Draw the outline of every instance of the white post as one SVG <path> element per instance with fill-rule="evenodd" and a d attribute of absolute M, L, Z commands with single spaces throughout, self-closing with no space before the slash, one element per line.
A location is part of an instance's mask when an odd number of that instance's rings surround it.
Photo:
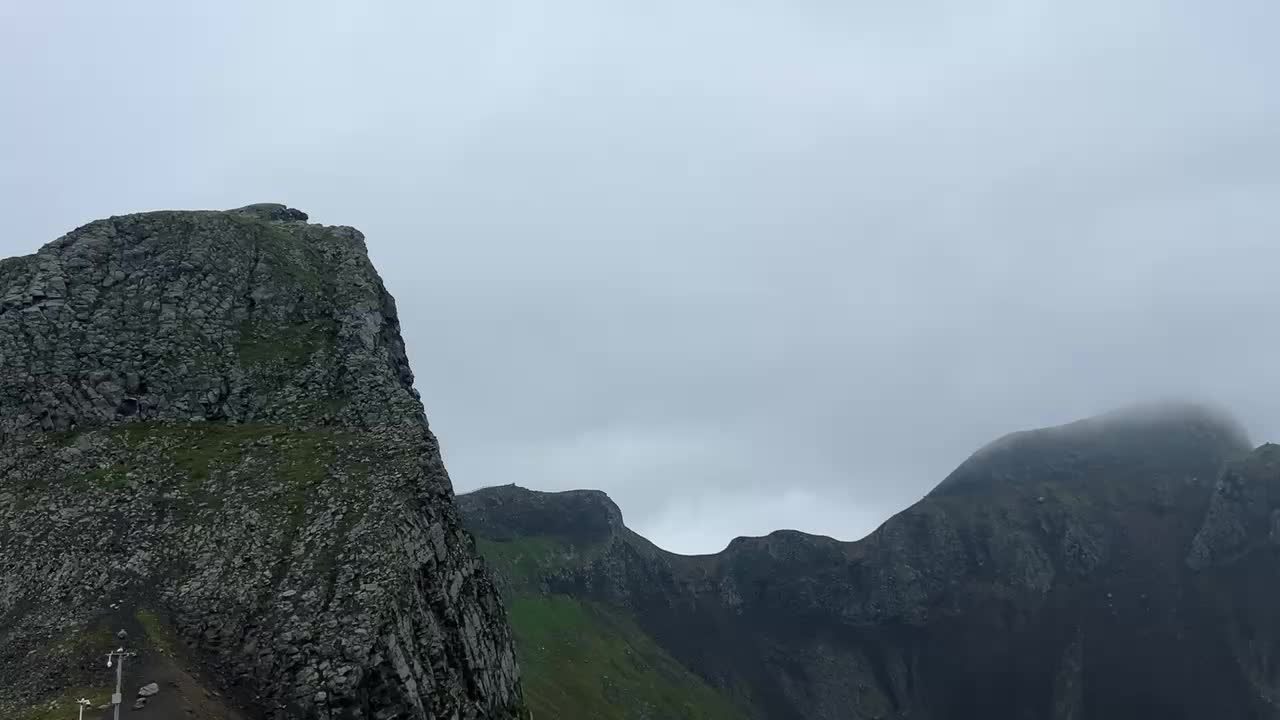
<path fill-rule="evenodd" d="M 115 720 L 119 720 L 120 714 L 120 706 L 123 700 L 122 689 L 122 679 L 124 659 L 126 655 L 124 648 L 120 647 L 115 651 L 108 654 L 107 666 L 112 667 L 114 658 L 116 670 L 116 688 L 114 693 L 111 698 L 111 702 L 114 707 L 114 714 Z"/>
<path fill-rule="evenodd" d="M 124 650 L 122 646 L 118 651 L 117 677 L 116 690 L 113 696 L 113 700 L 115 704 L 114 711 L 114 720 L 120 720 L 120 708 L 123 699 L 122 692 L 122 674 L 124 662 Z"/>

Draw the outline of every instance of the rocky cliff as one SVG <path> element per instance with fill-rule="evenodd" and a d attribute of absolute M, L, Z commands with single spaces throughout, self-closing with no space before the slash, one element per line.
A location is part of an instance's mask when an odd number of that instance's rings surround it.
<path fill-rule="evenodd" d="M 0 261 L 0 706 L 6 717 L 36 717 L 74 694 L 102 695 L 114 681 L 102 660 L 119 625 L 132 630 L 126 685 L 147 682 L 147 673 L 169 674 L 173 681 L 156 698 L 191 694 L 188 713 L 250 718 L 515 718 L 522 712 L 516 665 L 504 611 L 456 516 L 451 485 L 413 384 L 393 301 L 369 261 L 362 235 L 352 228 L 313 225 L 298 211 L 269 203 L 226 212 L 158 212 L 93 221 L 27 256 Z"/>
<path fill-rule="evenodd" d="M 602 617 L 622 618 L 636 628 L 627 642 L 651 645 L 716 696 L 665 717 L 716 718 L 716 702 L 730 705 L 737 717 L 806 720 L 909 718 L 916 720 L 1125 720 L 1137 717 L 1280 719 L 1280 605 L 1280 454 L 1274 445 L 1251 451 L 1240 427 L 1220 414 L 1188 405 L 1134 409 L 1064 426 L 1010 435 L 977 452 L 925 498 L 861 541 L 848 543 L 792 531 L 736 540 L 717 555 L 688 557 L 666 553 L 624 528 L 617 507 L 599 492 L 539 493 L 508 485 L 459 496 L 464 521 L 474 530 L 514 606 L 573 602 Z M 662 717 L 584 690 L 573 644 L 530 646 L 528 619 L 513 613 L 521 658 L 531 658 L 525 692 L 535 708 L 575 691 L 607 708 L 596 717 Z M 609 636 L 616 624 L 581 625 L 579 637 Z M 668 694 L 694 696 L 668 684 Z"/>

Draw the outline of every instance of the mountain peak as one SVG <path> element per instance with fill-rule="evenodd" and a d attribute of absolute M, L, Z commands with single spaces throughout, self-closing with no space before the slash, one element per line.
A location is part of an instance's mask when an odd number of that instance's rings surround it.
<path fill-rule="evenodd" d="M 258 203 L 249 205 L 229 211 L 252 216 L 269 221 L 292 222 L 306 222 L 309 217 L 306 213 L 279 203 Z"/>
<path fill-rule="evenodd" d="M 356 425 L 423 423 L 393 301 L 371 263 L 361 234 L 352 228 L 306 224 L 306 214 L 279 204 L 261 204 L 230 211 L 161 211 L 114 217 L 85 224 L 30 255 L 0 262 L 0 434 L 89 427 L 122 419 L 179 421 L 204 420 L 301 424 L 338 423 Z"/>
<path fill-rule="evenodd" d="M 1100 720 L 1169 715 L 1176 717 L 1276 717 L 1270 695 L 1241 690 L 1262 677 L 1275 650 L 1276 545 L 1280 545 L 1280 447 L 1251 452 L 1240 425 L 1219 410 L 1185 402 L 1133 406 L 1071 424 L 1008 435 L 976 452 L 931 495 L 891 518 L 867 537 L 852 544 L 790 530 L 733 540 L 720 554 L 676 556 L 619 527 L 621 516 L 602 492 L 540 493 L 510 486 L 459 496 L 460 511 L 504 585 L 517 635 L 533 639 L 519 649 L 537 671 L 526 676 L 526 693 L 540 717 L 620 717 L 655 690 L 686 705 L 719 699 L 735 709 L 696 716 L 825 720 L 902 717 L 1078 718 L 1083 708 Z M 654 648 L 643 664 L 589 654 L 613 647 Z M 603 543 L 575 543 L 565 533 L 582 522 L 610 534 Z M 598 712 L 564 712 L 562 698 L 587 688 Z M 575 623 L 548 633 L 541 625 L 574 609 Z M 661 664 L 669 669 L 659 681 L 636 670 Z M 599 682 L 583 683 L 584 668 L 599 668 Z M 681 679 L 692 675 L 711 687 L 699 690 Z"/>
<path fill-rule="evenodd" d="M 1209 480 L 1224 462 L 1248 452 L 1251 447 L 1247 431 L 1229 414 L 1213 406 L 1179 401 L 1136 405 L 1062 425 L 1008 434 L 976 451 L 934 489 L 932 495 L 955 494 L 978 491 L 1008 483 L 1037 481 L 1080 482 L 1120 474 L 1137 478 L 1184 474 Z"/>
<path fill-rule="evenodd" d="M 560 537 L 577 542 L 593 542 L 610 538 L 625 529 L 621 510 L 605 492 L 583 489 L 554 492 L 535 491 L 511 484 L 480 489 L 457 497 L 458 504 L 474 532 L 498 540 L 531 535 Z"/>

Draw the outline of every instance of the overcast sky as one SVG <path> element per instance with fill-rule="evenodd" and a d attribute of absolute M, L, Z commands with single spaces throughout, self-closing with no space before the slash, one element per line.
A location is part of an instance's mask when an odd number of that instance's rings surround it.
<path fill-rule="evenodd" d="M 978 446 L 1008 431 L 1067 421 L 1140 400 L 1184 395 L 1230 406 L 1258 440 L 1280 438 L 1280 43 L 1280 4 L 1272 0 L 1055 0 L 868 2 L 825 0 L 527 0 L 231 2 L 0 0 L 0 255 L 25 254 L 83 222 L 123 212 L 284 202 L 325 223 L 358 226 L 398 304 L 420 390 L 458 491 L 513 482 L 536 489 L 601 488 L 612 494 L 633 528 L 676 552 L 718 551 L 731 537 L 788 527 L 854 540 L 925 493 Z"/>

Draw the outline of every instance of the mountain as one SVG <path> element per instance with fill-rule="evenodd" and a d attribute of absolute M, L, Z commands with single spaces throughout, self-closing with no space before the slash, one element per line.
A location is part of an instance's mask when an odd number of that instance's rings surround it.
<path fill-rule="evenodd" d="M 226 212 L 155 212 L 93 221 L 27 256 L 0 260 L 0 715 L 19 718 L 74 717 L 77 696 L 104 703 L 115 682 L 103 654 L 119 644 L 136 653 L 124 665 L 126 703 L 147 683 L 160 689 L 133 718 L 516 718 L 524 715 L 511 636 L 497 594 L 456 514 L 451 485 L 413 384 L 394 304 L 368 258 L 362 234 L 351 228 L 309 224 L 304 212 L 264 203 Z"/>
<path fill-rule="evenodd" d="M 528 701 L 536 717 L 645 719 L 742 717 L 775 720 L 910 718 L 914 720 L 1130 720 L 1135 717 L 1280 719 L 1280 484 L 1280 446 L 1252 448 L 1238 425 L 1218 412 L 1194 406 L 1169 404 L 1131 409 L 1063 426 L 1009 435 L 976 452 L 926 497 L 857 543 L 789 531 L 735 540 L 715 556 L 681 556 L 663 551 L 625 527 L 619 509 L 599 491 L 543 493 L 510 486 L 488 488 L 457 498 L 462 517 L 496 574 L 511 611 Z"/>

